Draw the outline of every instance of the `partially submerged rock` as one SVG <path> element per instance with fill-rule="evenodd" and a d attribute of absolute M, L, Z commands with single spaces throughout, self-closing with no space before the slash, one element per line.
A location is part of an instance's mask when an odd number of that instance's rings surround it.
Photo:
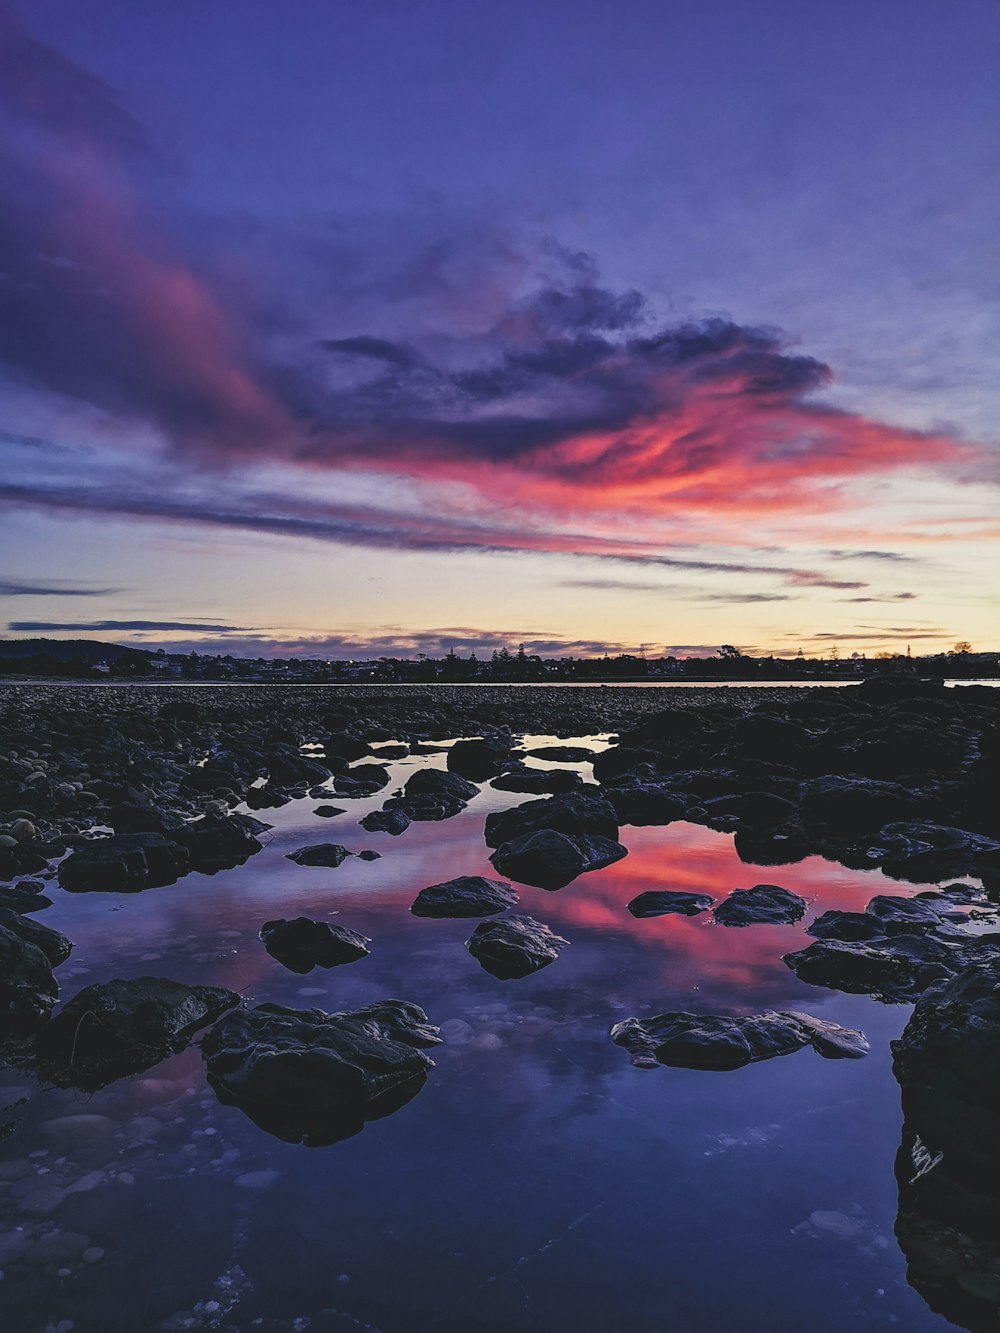
<path fill-rule="evenodd" d="M 711 895 L 685 891 L 671 890 L 645 891 L 628 903 L 628 910 L 634 917 L 641 918 L 656 917 L 667 914 L 676 914 L 691 916 L 705 912 L 711 908 L 715 900 Z"/>
<path fill-rule="evenodd" d="M 476 781 L 485 781 L 501 772 L 508 762 L 514 743 L 510 738 L 492 737 L 491 738 L 458 740 L 448 749 L 447 763 L 448 769 Z"/>
<path fill-rule="evenodd" d="M 239 1003 L 239 995 L 222 988 L 188 985 L 162 978 L 144 977 L 91 985 L 79 992 L 40 1032 L 36 1042 L 37 1063 L 43 1077 L 58 1086 L 94 1091 L 126 1075 L 142 1072 L 186 1047 L 194 1033 Z"/>
<path fill-rule="evenodd" d="M 518 894 L 507 882 L 469 875 L 459 877 L 427 887 L 420 891 L 410 909 L 415 916 L 455 918 L 492 916 L 518 904 Z"/>
<path fill-rule="evenodd" d="M 53 975 L 51 959 L 36 940 L 29 939 L 25 931 L 0 923 L 0 1043 L 25 1036 L 47 1018 L 55 1002 L 59 987 Z"/>
<path fill-rule="evenodd" d="M 173 883 L 188 871 L 191 857 L 188 848 L 157 833 L 131 833 L 90 840 L 80 845 L 58 866 L 58 879 L 61 886 L 71 892 L 103 891 L 108 892 L 136 892 Z"/>
<path fill-rule="evenodd" d="M 604 793 L 621 824 L 637 826 L 662 826 L 684 817 L 687 809 L 687 802 L 678 793 L 666 787 L 649 783 L 638 783 L 631 785 L 605 788 Z"/>
<path fill-rule="evenodd" d="M 945 943 L 925 934 L 899 934 L 891 937 L 879 936 L 863 941 L 847 941 L 829 938 L 819 939 L 805 949 L 784 955 L 784 961 L 801 981 L 849 993 L 866 994 L 890 1003 L 912 1002 L 934 983 L 951 975 L 961 964 L 961 955 Z"/>
<path fill-rule="evenodd" d="M 723 926 L 738 927 L 756 924 L 791 924 L 797 921 L 804 915 L 807 905 L 804 899 L 779 886 L 761 883 L 749 889 L 735 889 L 714 911 L 715 920 Z"/>
<path fill-rule="evenodd" d="M 569 793 L 526 803 L 505 811 L 494 812 L 487 816 L 484 835 L 488 846 L 496 848 L 507 842 L 541 830 L 549 830 L 572 836 L 593 835 L 616 841 L 618 836 L 618 817 L 614 808 L 602 794 L 591 788 L 584 791 Z"/>
<path fill-rule="evenodd" d="M 305 975 L 315 967 L 330 968 L 357 960 L 368 955 L 371 940 L 355 931 L 336 924 L 317 921 L 303 916 L 291 919 L 278 919 L 266 922 L 258 933 L 268 953 L 289 970 Z"/>
<path fill-rule="evenodd" d="M 360 825 L 368 831 L 375 832 L 385 832 L 393 836 L 397 836 L 403 833 L 411 824 L 411 819 L 400 805 L 392 807 L 388 805 L 381 810 L 370 812 L 359 821 Z"/>
<path fill-rule="evenodd" d="M 258 835 L 272 826 L 249 815 L 230 814 L 221 816 L 208 814 L 201 819 L 184 825 L 173 833 L 173 838 L 188 850 L 191 869 L 209 874 L 241 865 L 251 856 L 263 849 Z"/>
<path fill-rule="evenodd" d="M 562 888 L 583 873 L 603 868 L 627 856 L 627 849 L 618 842 L 599 836 L 571 836 L 544 828 L 504 843 L 489 858 L 499 873 L 516 881 L 549 890 Z"/>
<path fill-rule="evenodd" d="M 492 787 L 501 790 L 538 795 L 549 794 L 561 794 L 579 788 L 584 784 L 580 774 L 572 770 L 556 768 L 550 769 L 532 768 L 522 764 L 512 767 L 492 780 Z"/>
<path fill-rule="evenodd" d="M 433 1063 L 422 1049 L 439 1043 L 438 1029 L 430 1024 L 424 1011 L 412 1003 L 387 999 L 358 1010 L 330 1014 L 320 1010 L 298 1010 L 267 1004 L 232 1014 L 217 1025 L 201 1042 L 210 1084 L 223 1104 L 235 1105 L 264 1130 L 284 1140 L 314 1146 L 330 1144 L 358 1133 L 366 1123 L 397 1110 L 419 1092 Z"/>
<path fill-rule="evenodd" d="M 630 1018 L 614 1025 L 610 1034 L 612 1042 L 627 1049 L 636 1068 L 654 1068 L 657 1064 L 703 1070 L 724 1071 L 795 1052 L 809 1045 L 825 1058 L 860 1058 L 870 1049 L 863 1033 L 794 1012 L 771 1012 L 739 1018 L 674 1011 L 646 1019 Z"/>
<path fill-rule="evenodd" d="M 481 922 L 465 945 L 485 970 L 500 979 L 511 979 L 524 977 L 554 962 L 568 942 L 565 938 L 554 934 L 549 927 L 527 916 L 510 915 L 495 921 Z"/>
<path fill-rule="evenodd" d="M 314 867 L 337 868 L 352 854 L 342 845 L 331 843 L 326 843 L 307 846 L 287 854 L 286 858 L 300 865 Z"/>

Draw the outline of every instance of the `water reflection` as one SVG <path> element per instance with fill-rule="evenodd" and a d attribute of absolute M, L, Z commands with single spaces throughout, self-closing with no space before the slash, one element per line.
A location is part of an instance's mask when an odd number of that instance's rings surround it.
<path fill-rule="evenodd" d="M 418 1003 L 444 1036 L 419 1094 L 345 1143 L 308 1153 L 215 1098 L 197 1048 L 87 1097 L 9 1072 L 0 1076 L 0 1104 L 28 1099 L 0 1117 L 16 1122 L 0 1150 L 0 1306 L 10 1327 L 41 1333 L 47 1322 L 72 1319 L 80 1333 L 228 1326 L 291 1330 L 296 1319 L 340 1333 L 361 1323 L 392 1333 L 447 1329 L 533 1331 L 706 1329 L 931 1330 L 947 1326 L 906 1283 L 905 1262 L 893 1238 L 900 1105 L 887 1054 L 909 1011 L 802 984 L 780 960 L 809 941 L 802 927 L 826 909 L 861 910 L 875 893 L 902 891 L 879 872 L 850 870 L 813 857 L 762 873 L 738 860 L 732 836 L 689 825 L 622 829 L 629 857 L 553 893 L 518 885 L 519 909 L 570 941 L 550 967 L 515 981 L 493 979 L 465 949 L 470 922 L 413 916 L 408 909 L 420 888 L 465 874 L 495 878 L 482 832 L 486 813 L 516 804 L 519 796 L 485 787 L 461 814 L 441 823 L 412 825 L 401 837 L 363 831 L 357 822 L 431 757 L 390 763 L 391 786 L 365 800 L 336 799 L 346 813 L 322 820 L 311 813 L 319 798 L 267 811 L 266 849 L 240 868 L 127 897 L 54 893 L 45 921 L 74 939 L 74 955 L 58 972 L 64 996 L 88 983 L 149 975 L 230 988 L 247 1002 L 340 1012 L 394 997 Z M 607 1036 L 616 1021 L 671 1010 L 741 1014 L 768 1009 L 799 1010 L 867 1033 L 873 1052 L 865 1061 L 824 1061 L 811 1052 L 714 1076 L 683 1069 L 633 1070 Z M 764 878 L 808 899 L 811 909 L 799 925 L 722 929 L 708 916 L 635 918 L 626 905 L 644 891 L 674 889 L 723 897 Z M 300 916 L 337 923 L 371 938 L 371 956 L 329 973 L 291 974 L 266 952 L 257 935 L 265 920 Z M 326 839 L 383 853 L 372 863 L 350 856 L 338 869 L 298 866 L 284 858 L 297 847 Z"/>

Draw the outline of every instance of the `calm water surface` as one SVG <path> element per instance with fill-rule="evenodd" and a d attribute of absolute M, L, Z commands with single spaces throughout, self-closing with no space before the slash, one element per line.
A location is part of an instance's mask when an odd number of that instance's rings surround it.
<path fill-rule="evenodd" d="M 0 1328 L 34 1333 L 58 1326 L 91 1333 L 183 1328 L 580 1333 L 726 1330 L 827 1333 L 950 1329 L 909 1287 L 893 1231 L 897 1197 L 892 1168 L 902 1121 L 888 1053 L 910 1010 L 803 985 L 781 962 L 782 953 L 810 942 L 801 926 L 724 929 L 707 917 L 633 920 L 625 904 L 646 888 L 698 889 L 719 895 L 766 880 L 810 898 L 806 922 L 828 907 L 862 909 L 873 893 L 911 891 L 877 872 L 851 871 L 815 857 L 789 867 L 746 867 L 734 854 L 732 837 L 687 824 L 621 831 L 630 856 L 555 893 L 521 886 L 521 908 L 572 941 L 555 964 L 524 980 L 497 981 L 463 947 L 475 921 L 416 919 L 407 910 L 419 888 L 462 873 L 493 875 L 482 833 L 485 814 L 528 799 L 485 787 L 462 814 L 441 824 L 414 824 L 399 838 L 364 832 L 356 822 L 393 788 L 365 802 L 331 798 L 348 810 L 334 819 L 316 818 L 311 798 L 260 815 L 274 824 L 265 850 L 238 869 L 131 896 L 53 892 L 56 904 L 38 918 L 74 939 L 74 955 L 58 972 L 64 998 L 90 982 L 148 974 L 225 985 L 248 1000 L 339 1011 L 391 996 L 418 1002 L 445 1031 L 425 1088 L 401 1110 L 342 1143 L 318 1150 L 278 1142 L 210 1093 L 196 1048 L 93 1096 L 32 1086 L 22 1075 L 0 1074 L 0 1106 L 23 1096 L 0 1159 Z M 607 1037 L 613 1021 L 670 1009 L 743 1013 L 770 1007 L 798 1009 L 866 1030 L 873 1051 L 865 1061 L 824 1061 L 809 1051 L 725 1074 L 666 1069 L 636 1070 Z M 265 919 L 303 914 L 335 920 L 373 937 L 372 956 L 347 966 L 297 977 L 268 956 L 256 935 Z M 381 851 L 380 861 L 349 860 L 336 870 L 296 866 L 284 853 L 321 840 Z M 71 1260 L 9 1260 L 40 1227 L 70 1235 Z M 23 1207 L 51 1179 L 75 1187 L 41 1219 Z M 400 782 L 419 764 L 444 764 L 437 756 L 392 764 Z M 80 1263 L 81 1238 L 104 1253 L 95 1263 Z"/>

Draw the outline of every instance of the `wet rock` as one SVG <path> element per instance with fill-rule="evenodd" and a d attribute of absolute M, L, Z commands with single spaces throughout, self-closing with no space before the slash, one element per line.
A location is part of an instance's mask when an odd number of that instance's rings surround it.
<path fill-rule="evenodd" d="M 857 994 L 868 994 L 889 1003 L 913 1002 L 933 983 L 950 976 L 960 962 L 950 946 L 926 934 L 900 934 L 891 937 L 881 936 L 865 941 L 850 942 L 833 938 L 819 939 L 805 949 L 785 955 L 783 960 L 802 982 Z"/>
<path fill-rule="evenodd" d="M 639 826 L 666 825 L 685 816 L 687 803 L 683 797 L 673 790 L 652 784 L 637 784 L 629 786 L 605 787 L 604 793 L 621 824 Z"/>
<path fill-rule="evenodd" d="M 425 917 L 484 917 L 503 912 L 517 904 L 519 896 L 509 883 L 477 876 L 461 876 L 426 888 L 420 891 L 410 909 L 414 915 Z"/>
<path fill-rule="evenodd" d="M 448 750 L 447 761 L 448 769 L 474 781 L 485 781 L 499 774 L 508 762 L 513 743 L 509 740 L 490 738 L 491 739 L 459 740 Z"/>
<path fill-rule="evenodd" d="M 874 837 L 870 854 L 874 862 L 892 877 L 920 883 L 930 883 L 967 874 L 983 874 L 1000 869 L 1000 842 L 957 828 L 924 822 L 904 823 L 886 824 Z"/>
<path fill-rule="evenodd" d="M 115 1123 L 105 1115 L 84 1112 L 50 1119 L 42 1122 L 40 1128 L 50 1152 L 55 1156 L 66 1156 L 76 1158 L 85 1158 L 105 1151 L 114 1135 Z"/>
<path fill-rule="evenodd" d="M 410 777 L 405 784 L 403 789 L 405 797 L 422 796 L 445 796 L 467 802 L 479 794 L 479 787 L 456 772 L 448 772 L 438 769 L 427 768 L 419 770 Z"/>
<path fill-rule="evenodd" d="M 257 835 L 271 827 L 249 815 L 232 814 L 227 816 L 207 815 L 201 819 L 183 826 L 174 836 L 189 851 L 191 869 L 208 874 L 240 865 L 263 848 Z"/>
<path fill-rule="evenodd" d="M 487 845 L 496 848 L 502 844 L 540 830 L 549 830 L 573 836 L 590 834 L 616 841 L 618 836 L 618 817 L 614 808 L 603 794 L 590 791 L 564 794 L 526 803 L 505 811 L 491 813 L 486 819 L 485 834 Z"/>
<path fill-rule="evenodd" d="M 334 868 L 339 867 L 345 859 L 351 855 L 342 845 L 326 843 L 304 847 L 286 855 L 287 859 L 304 866 Z"/>
<path fill-rule="evenodd" d="M 299 974 L 306 974 L 316 967 L 328 968 L 355 961 L 370 954 L 368 946 L 371 942 L 368 938 L 348 928 L 303 917 L 288 920 L 279 919 L 266 922 L 261 929 L 259 935 L 268 953 L 289 970 Z"/>
<path fill-rule="evenodd" d="M 557 745 L 548 745 L 535 748 L 526 752 L 528 756 L 534 758 L 551 762 L 582 763 L 592 760 L 596 753 L 592 748 L 581 746 Z"/>
<path fill-rule="evenodd" d="M 645 773 L 650 776 L 658 771 L 661 755 L 652 749 L 638 748 L 626 745 L 618 745 L 596 754 L 592 762 L 594 779 L 600 783 L 609 783 L 626 774 Z"/>
<path fill-rule="evenodd" d="M 229 990 L 205 986 L 191 986 L 162 978 L 143 977 L 88 986 L 71 999 L 39 1034 L 36 1043 L 36 1060 L 43 1077 L 59 1086 L 73 1086 L 92 1092 L 126 1075 L 141 1072 L 187 1046 L 193 1034 L 239 1003 L 239 996 Z"/>
<path fill-rule="evenodd" d="M 52 906 L 52 899 L 41 892 L 43 886 L 39 881 L 21 881 L 13 886 L 0 887 L 0 909 L 14 912 L 20 915 L 41 911 Z"/>
<path fill-rule="evenodd" d="M 369 862 L 381 859 L 381 853 L 372 849 L 365 849 L 357 853 L 358 860 Z"/>
<path fill-rule="evenodd" d="M 189 870 L 190 854 L 187 848 L 156 833 L 133 833 L 86 841 L 59 864 L 58 879 L 61 886 L 69 892 L 136 892 L 173 883 Z"/>
<path fill-rule="evenodd" d="M 714 915 L 717 922 L 723 926 L 737 927 L 759 924 L 791 924 L 803 917 L 807 905 L 804 899 L 776 885 L 761 884 L 748 889 L 735 889 L 715 910 Z"/>
<path fill-rule="evenodd" d="M 827 826 L 839 831 L 857 832 L 878 830 L 887 822 L 915 813 L 918 803 L 911 792 L 899 785 L 858 777 L 829 775 L 804 783 L 799 807 L 802 820 L 809 825 Z"/>
<path fill-rule="evenodd" d="M 552 932 L 549 927 L 526 916 L 510 915 L 496 921 L 485 921 L 477 926 L 466 945 L 470 952 L 490 974 L 500 979 L 512 979 L 524 977 L 554 962 L 568 941 Z"/>
<path fill-rule="evenodd" d="M 562 888 L 583 873 L 600 869 L 612 864 L 627 855 L 627 849 L 616 841 L 601 836 L 570 836 L 546 828 L 503 843 L 489 859 L 499 873 L 518 882 L 550 890 Z"/>
<path fill-rule="evenodd" d="M 269 781 L 277 785 L 295 785 L 303 783 L 314 784 L 325 782 L 331 775 L 330 768 L 314 758 L 302 755 L 293 747 L 289 745 L 273 746 L 263 759 L 268 773 Z"/>
<path fill-rule="evenodd" d="M 418 1093 L 433 1063 L 423 1050 L 439 1042 L 438 1031 L 419 1007 L 408 1002 L 385 1000 L 354 1011 L 329 1014 L 319 1010 L 295 1010 L 271 1004 L 236 1012 L 217 1024 L 201 1043 L 210 1083 L 222 1103 L 237 1106 L 262 1129 L 286 1141 L 321 1146 L 358 1134 L 366 1122 L 393 1113 Z"/>
<path fill-rule="evenodd" d="M 39 945 L 26 937 L 24 932 L 0 924 L 0 1042 L 19 1039 L 27 1035 L 47 1018 L 58 994 L 58 984 L 53 976 L 51 960 Z"/>
<path fill-rule="evenodd" d="M 333 779 L 334 790 L 340 795 L 358 798 L 371 795 L 387 786 L 390 781 L 390 775 L 385 768 L 377 764 L 359 764 L 351 768 L 346 772 L 335 775 Z"/>
<path fill-rule="evenodd" d="M 885 927 L 874 917 L 866 913 L 833 910 L 829 910 L 822 914 L 806 927 L 806 933 L 820 939 L 830 939 L 850 942 L 867 941 L 883 937 L 887 933 Z"/>
<path fill-rule="evenodd" d="M 518 765 L 501 774 L 493 780 L 491 785 L 496 789 L 537 795 L 550 794 L 559 794 L 571 791 L 583 785 L 583 780 L 580 774 L 572 770 L 531 768 L 524 765 Z"/>
<path fill-rule="evenodd" d="M 370 812 L 359 821 L 361 826 L 368 831 L 377 832 L 385 832 L 395 837 L 401 834 L 411 825 L 411 819 L 401 806 L 387 807 L 380 810 Z"/>
<path fill-rule="evenodd" d="M 908 898 L 890 895 L 877 895 L 867 905 L 866 914 L 873 917 L 879 924 L 885 935 L 901 928 L 904 932 L 915 929 L 940 929 L 942 922 L 941 915 L 928 901 L 915 897 Z"/>
<path fill-rule="evenodd" d="M 0 909 L 0 928 L 10 931 L 26 942 L 39 948 L 53 968 L 66 961 L 72 952 L 72 943 L 66 936 L 27 917 L 12 911 Z"/>
<path fill-rule="evenodd" d="M 708 911 L 716 900 L 710 895 L 684 891 L 646 891 L 639 895 L 628 904 L 628 910 L 634 917 L 641 918 L 656 917 L 667 914 L 677 914 L 692 916 Z"/>
<path fill-rule="evenodd" d="M 331 818 L 341 814 L 345 813 L 344 808 L 326 804 L 322 804 L 315 807 L 313 814 L 319 817 L 326 818 Z"/>
<path fill-rule="evenodd" d="M 798 806 L 794 802 L 768 792 L 750 791 L 744 793 L 725 795 L 709 799 L 704 803 L 711 821 L 721 815 L 734 815 L 742 824 L 754 829 L 768 829 L 786 825 L 798 819 Z"/>
<path fill-rule="evenodd" d="M 636 1068 L 653 1068 L 658 1064 L 695 1069 L 723 1071 L 788 1054 L 809 1046 L 827 1058 L 858 1058 L 868 1053 L 869 1047 L 863 1033 L 794 1012 L 771 1012 L 739 1018 L 693 1014 L 677 1011 L 646 1019 L 630 1018 L 613 1026 L 610 1040 L 628 1050 Z"/>

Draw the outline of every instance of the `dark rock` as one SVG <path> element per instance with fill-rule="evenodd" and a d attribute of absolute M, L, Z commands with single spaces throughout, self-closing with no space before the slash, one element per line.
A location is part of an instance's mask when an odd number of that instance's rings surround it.
<path fill-rule="evenodd" d="M 900 819 L 916 811 L 918 803 L 910 791 L 898 785 L 862 778 L 831 775 L 813 779 L 804 785 L 799 807 L 802 820 L 808 825 L 828 826 L 836 830 L 851 832 L 876 831 L 888 821 Z"/>
<path fill-rule="evenodd" d="M 485 838 L 488 845 L 495 848 L 514 839 L 539 830 L 550 830 L 569 835 L 595 835 L 616 841 L 618 836 L 618 817 L 614 808 L 603 795 L 585 791 L 566 794 L 536 801 L 530 801 L 506 811 L 494 812 L 486 817 Z"/>
<path fill-rule="evenodd" d="M 332 778 L 333 786 L 338 795 L 359 798 L 371 795 L 387 786 L 390 781 L 390 775 L 385 768 L 377 764 L 360 764 L 352 767 L 345 773 L 339 773 Z"/>
<path fill-rule="evenodd" d="M 519 882 L 551 890 L 562 888 L 580 874 L 606 867 L 627 855 L 627 849 L 616 841 L 598 836 L 572 836 L 549 829 L 544 829 L 504 842 L 489 858 L 499 873 Z"/>
<path fill-rule="evenodd" d="M 509 741 L 495 739 L 457 740 L 448 751 L 447 760 L 448 769 L 475 781 L 485 781 L 498 775 L 507 764 L 513 744 Z"/>
<path fill-rule="evenodd" d="M 336 868 L 351 854 L 347 849 L 338 844 L 318 844 L 301 848 L 291 853 L 285 857 L 302 866 Z"/>
<path fill-rule="evenodd" d="M 890 934 L 901 928 L 905 931 L 916 929 L 932 930 L 940 928 L 942 921 L 941 915 L 929 901 L 915 896 L 909 898 L 891 895 L 877 895 L 867 904 L 866 913 L 879 923 L 883 934 Z"/>
<path fill-rule="evenodd" d="M 758 924 L 791 924 L 803 917 L 807 905 L 804 899 L 778 886 L 761 883 L 749 889 L 736 889 L 715 909 L 714 916 L 716 921 L 723 926 L 736 927 Z"/>
<path fill-rule="evenodd" d="M 817 917 L 806 929 L 806 933 L 820 939 L 831 939 L 849 942 L 866 941 L 882 937 L 887 933 L 883 924 L 867 913 L 830 910 Z"/>
<path fill-rule="evenodd" d="M 300 917 L 289 920 L 279 919 L 266 922 L 260 930 L 260 937 L 268 953 L 289 970 L 301 974 L 309 973 L 316 966 L 328 968 L 355 961 L 369 954 L 368 946 L 371 942 L 368 938 L 350 929 L 329 923 L 316 921 L 306 917 Z"/>
<path fill-rule="evenodd" d="M 14 930 L 0 923 L 0 1043 L 26 1036 L 47 1018 L 58 994 L 58 985 L 52 973 L 52 965 L 46 953 L 21 930 Z"/>
<path fill-rule="evenodd" d="M 627 1049 L 636 1068 L 654 1068 L 657 1064 L 702 1070 L 724 1071 L 791 1053 L 810 1045 L 825 1058 L 860 1058 L 870 1050 L 863 1033 L 794 1012 L 771 1012 L 739 1018 L 710 1015 L 698 1015 L 677 1011 L 646 1019 L 630 1018 L 614 1025 L 610 1034 L 612 1042 Z"/>
<path fill-rule="evenodd" d="M 251 856 L 263 849 L 256 834 L 271 827 L 249 815 L 232 814 L 228 815 L 207 815 L 200 819 L 183 825 L 174 835 L 177 841 L 188 850 L 190 857 L 190 869 L 208 874 L 242 865 Z"/>
<path fill-rule="evenodd" d="M 319 817 L 326 818 L 331 818 L 346 812 L 343 808 L 327 804 L 322 804 L 314 807 L 313 814 Z"/>
<path fill-rule="evenodd" d="M 583 780 L 579 773 L 571 770 L 557 769 L 540 769 L 519 765 L 496 777 L 491 784 L 495 789 L 539 795 L 565 793 L 583 785 Z"/>
<path fill-rule="evenodd" d="M 787 865 L 803 860 L 813 849 L 800 826 L 795 825 L 785 825 L 766 829 L 743 826 L 737 828 L 734 838 L 734 851 L 745 864 L 765 866 Z"/>
<path fill-rule="evenodd" d="M 368 831 L 377 832 L 385 832 L 393 836 L 397 836 L 401 834 L 410 826 L 411 820 L 403 808 L 399 806 L 388 806 L 378 811 L 372 811 L 360 820 L 360 825 Z"/>
<path fill-rule="evenodd" d="M 467 875 L 427 887 L 420 891 L 410 909 L 414 915 L 425 917 L 482 917 L 494 915 L 516 905 L 519 899 L 516 891 L 507 882 Z"/>
<path fill-rule="evenodd" d="M 114 806 L 108 811 L 106 822 L 117 834 L 130 833 L 157 833 L 169 838 L 181 823 L 180 819 L 172 813 L 159 810 L 147 803 L 139 802 L 123 802 Z"/>
<path fill-rule="evenodd" d="M 371 754 L 371 749 L 367 742 L 346 731 L 338 731 L 327 736 L 324 742 L 324 751 L 327 756 L 334 756 L 350 762 L 354 761 Z"/>
<path fill-rule="evenodd" d="M 796 804 L 782 797 L 765 792 L 750 792 L 720 796 L 706 800 L 705 805 L 711 819 L 721 815 L 734 815 L 745 825 L 754 829 L 772 828 L 787 825 L 798 818 L 798 808 Z"/>
<path fill-rule="evenodd" d="M 583 763 L 593 759 L 596 752 L 588 747 L 561 745 L 541 746 L 526 752 L 530 757 L 551 762 Z"/>
<path fill-rule="evenodd" d="M 912 882 L 927 883 L 965 874 L 982 874 L 1000 869 L 1000 842 L 957 828 L 923 822 L 905 823 L 886 824 L 874 838 L 870 854 L 886 875 Z"/>
<path fill-rule="evenodd" d="M 676 792 L 665 787 L 649 784 L 638 784 L 627 786 L 604 787 L 603 791 L 620 824 L 638 826 L 665 825 L 685 817 L 687 806 L 685 799 Z"/>
<path fill-rule="evenodd" d="M 105 891 L 110 892 L 135 892 L 172 883 L 189 871 L 190 854 L 187 848 L 156 833 L 131 833 L 88 841 L 80 845 L 58 867 L 58 879 L 61 886 L 71 892 Z"/>
<path fill-rule="evenodd" d="M 35 1044 L 38 1064 L 43 1077 L 61 1087 L 73 1086 L 90 1092 L 128 1075 L 141 1072 L 186 1047 L 194 1033 L 239 1003 L 239 996 L 229 990 L 204 986 L 191 986 L 161 978 L 144 977 L 88 986 L 71 999 L 40 1033 Z"/>
<path fill-rule="evenodd" d="M 0 909 L 0 928 L 8 930 L 41 950 L 48 960 L 51 967 L 55 967 L 67 960 L 72 952 L 72 942 L 64 935 L 14 911 Z"/>
<path fill-rule="evenodd" d="M 52 899 L 42 893 L 43 885 L 40 881 L 22 880 L 12 886 L 0 887 L 0 908 L 18 913 L 20 915 L 37 912 L 52 906 Z"/>
<path fill-rule="evenodd" d="M 599 783 L 608 783 L 625 774 L 645 771 L 651 774 L 657 771 L 661 757 L 655 750 L 618 745 L 596 754 L 593 760 L 593 775 Z"/>
<path fill-rule="evenodd" d="M 628 910 L 634 917 L 641 918 L 657 917 L 666 914 L 697 915 L 710 909 L 715 900 L 711 895 L 684 891 L 665 891 L 648 891 L 639 895 L 628 904 Z"/>
<path fill-rule="evenodd" d="M 268 773 L 269 781 L 277 785 L 295 785 L 304 783 L 313 784 L 325 782 L 331 775 L 331 769 L 316 759 L 302 755 L 291 745 L 274 746 L 264 757 L 264 764 Z"/>
<path fill-rule="evenodd" d="M 261 1128 L 285 1141 L 321 1147 L 357 1134 L 367 1122 L 395 1112 L 420 1090 L 433 1063 L 421 1049 L 439 1043 L 438 1029 L 430 1025 L 423 1010 L 408 1002 L 385 1000 L 354 1011 L 330 1014 L 317 1010 L 294 1010 L 273 1004 L 234 1013 L 218 1024 L 201 1043 L 210 1083 L 222 1103 L 237 1106 Z"/>
<path fill-rule="evenodd" d="M 850 993 L 867 994 L 889 1003 L 912 1002 L 934 983 L 950 976 L 960 961 L 947 944 L 925 934 L 901 934 L 891 937 L 877 937 L 871 940 L 850 942 L 836 939 L 820 939 L 803 950 L 784 955 L 784 961 L 801 981 Z"/>
<path fill-rule="evenodd" d="M 424 768 L 412 774 L 405 784 L 403 790 L 406 797 L 421 796 L 448 797 L 457 799 L 465 803 L 479 794 L 479 788 L 458 773 L 430 768 Z"/>
<path fill-rule="evenodd" d="M 357 859 L 368 862 L 381 859 L 381 854 L 374 850 L 368 848 L 357 853 Z"/>
<path fill-rule="evenodd" d="M 510 915 L 495 921 L 485 921 L 476 927 L 466 946 L 487 972 L 500 979 L 522 978 L 554 962 L 568 941 L 552 932 L 549 927 L 526 916 Z"/>

